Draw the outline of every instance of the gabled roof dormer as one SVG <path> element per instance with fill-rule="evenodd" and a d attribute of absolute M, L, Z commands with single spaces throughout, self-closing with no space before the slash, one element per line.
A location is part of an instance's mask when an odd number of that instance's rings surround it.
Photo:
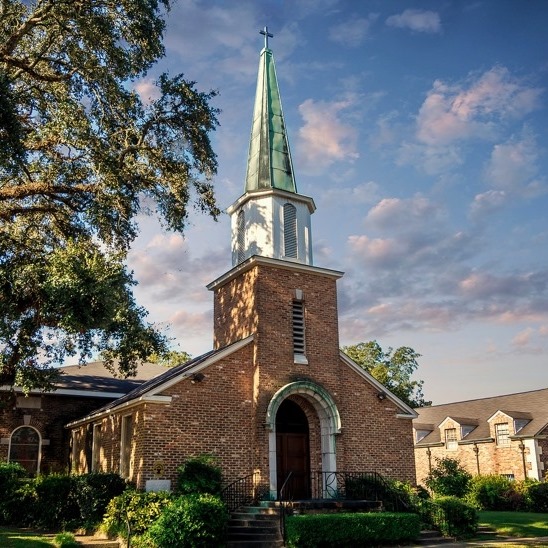
<path fill-rule="evenodd" d="M 255 255 L 312 265 L 312 244 L 310 216 L 316 209 L 312 198 L 298 194 L 272 52 L 268 47 L 268 37 L 273 37 L 266 27 L 261 32 L 265 37 L 265 46 L 261 51 L 253 116 L 244 193 L 227 211 L 231 215 L 232 235 L 232 262 L 234 267 Z"/>

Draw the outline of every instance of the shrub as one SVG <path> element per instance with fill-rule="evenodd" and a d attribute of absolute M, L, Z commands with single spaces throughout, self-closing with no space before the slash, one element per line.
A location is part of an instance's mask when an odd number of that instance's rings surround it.
<path fill-rule="evenodd" d="M 296 515 L 287 517 L 286 522 L 286 536 L 288 546 L 304 548 L 372 546 L 372 544 L 408 542 L 416 539 L 420 533 L 420 521 L 418 515 L 409 513 L 384 513 L 353 513 Z"/>
<path fill-rule="evenodd" d="M 81 526 L 87 527 L 94 526 L 101 522 L 106 510 L 108 503 L 115 497 L 123 493 L 127 487 L 127 483 L 120 475 L 113 473 L 90 473 L 78 476 L 72 476 L 73 480 L 73 491 L 72 495 L 75 500 L 79 510 L 79 515 L 81 522 Z"/>
<path fill-rule="evenodd" d="M 468 490 L 472 475 L 461 466 L 458 460 L 449 458 L 437 459 L 437 465 L 430 473 L 425 481 L 426 485 L 436 496 L 449 496 L 464 497 Z"/>
<path fill-rule="evenodd" d="M 0 498 L 0 524 L 11 524 L 14 520 L 15 515 L 19 510 L 20 506 L 17 502 L 18 497 L 17 493 L 21 484 L 21 479 L 28 476 L 27 472 L 24 467 L 17 463 L 0 462 L 0 492 L 2 495 Z"/>
<path fill-rule="evenodd" d="M 195 494 L 182 496 L 176 499 L 164 509 L 160 517 L 149 530 L 148 537 L 158 546 L 162 548 L 191 548 L 221 546 L 224 540 L 228 518 L 228 513 L 226 507 L 219 497 L 209 494 Z"/>
<path fill-rule="evenodd" d="M 163 510 L 169 503 L 171 499 L 171 495 L 166 492 L 147 492 L 132 490 L 127 490 L 122 494 L 114 498 L 108 503 L 103 521 L 100 528 L 110 536 L 119 536 L 127 538 L 129 525 L 131 535 L 143 535 L 149 528 L 160 516 Z"/>
<path fill-rule="evenodd" d="M 73 534 L 68 532 L 63 532 L 56 535 L 53 542 L 56 548 L 78 548 L 80 544 L 75 538 Z"/>
<path fill-rule="evenodd" d="M 178 475 L 177 485 L 175 492 L 182 495 L 188 494 L 205 493 L 220 495 L 222 488 L 222 473 L 221 469 L 217 464 L 215 457 L 208 455 L 201 455 L 188 460 L 177 469 Z"/>
<path fill-rule="evenodd" d="M 470 483 L 470 489 L 466 500 L 479 509 L 484 510 L 510 510 L 509 505 L 508 495 L 512 490 L 511 481 L 505 477 L 498 475 L 482 475 L 473 477 Z"/>
<path fill-rule="evenodd" d="M 527 494 L 530 500 L 530 507 L 532 511 L 537 512 L 548 512 L 548 483 L 545 481 L 537 483 L 533 483 L 528 485 Z"/>
<path fill-rule="evenodd" d="M 53 474 L 45 476 L 38 476 L 28 485 L 28 489 L 23 495 L 31 504 L 29 516 L 32 525 L 53 529 L 65 528 L 69 529 L 78 526 L 80 519 L 80 512 L 76 501 L 73 495 L 74 489 L 74 481 L 72 476 L 59 474 Z"/>
<path fill-rule="evenodd" d="M 439 497 L 423 503 L 422 512 L 422 516 L 425 522 L 440 530 L 445 536 L 462 537 L 466 537 L 472 535 L 476 532 L 479 518 L 477 510 L 471 505 L 466 503 L 457 497 L 449 496 Z"/>

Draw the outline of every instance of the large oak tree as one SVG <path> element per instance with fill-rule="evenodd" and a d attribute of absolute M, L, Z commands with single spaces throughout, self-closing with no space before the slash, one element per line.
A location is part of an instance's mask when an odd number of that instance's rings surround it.
<path fill-rule="evenodd" d="M 137 234 L 136 214 L 145 211 L 158 215 L 167 229 L 183 232 L 189 211 L 194 207 L 216 218 L 218 211 L 211 182 L 217 166 L 208 135 L 217 126 L 217 111 L 209 105 L 215 92 L 203 93 L 182 76 L 161 75 L 157 80 L 157 99 L 142 101 L 134 86 L 164 53 L 162 40 L 169 0 L 0 0 L 0 385 L 16 383 L 28 388 L 48 385 L 52 372 L 50 365 L 77 354 L 82 362 L 98 351 L 123 374 L 132 373 L 138 361 L 165 349 L 165 338 L 146 322 L 146 311 L 136 304 L 131 290 L 135 282 L 124 263 L 129 246 Z"/>

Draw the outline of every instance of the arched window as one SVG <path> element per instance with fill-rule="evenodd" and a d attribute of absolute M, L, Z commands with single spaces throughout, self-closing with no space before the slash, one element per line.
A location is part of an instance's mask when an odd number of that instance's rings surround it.
<path fill-rule="evenodd" d="M 34 474 L 39 473 L 41 438 L 39 432 L 34 428 L 29 426 L 22 426 L 13 431 L 10 438 L 9 458 L 9 462 L 16 462 L 22 465 L 29 473 Z"/>
<path fill-rule="evenodd" d="M 297 258 L 297 247 L 296 212 L 295 206 L 289 203 L 283 205 L 284 227 L 284 256 L 292 258 Z"/>
<path fill-rule="evenodd" d="M 238 264 L 244 261 L 245 257 L 245 215 L 243 209 L 238 213 L 237 222 L 237 262 Z"/>

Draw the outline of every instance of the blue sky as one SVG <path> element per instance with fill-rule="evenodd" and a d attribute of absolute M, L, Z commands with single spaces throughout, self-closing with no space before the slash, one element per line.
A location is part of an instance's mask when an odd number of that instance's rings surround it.
<path fill-rule="evenodd" d="M 266 24 L 274 35 L 269 44 L 273 50 L 299 193 L 314 197 L 318 208 L 312 219 L 314 265 L 346 271 L 338 286 L 341 345 L 376 339 L 384 347 L 411 346 L 422 355 L 417 377 L 423 379 L 426 398 L 439 403 L 548 387 L 548 107 L 548 49 L 547 45 L 548 3 L 541 0 L 498 0 L 484 1 L 308 0 L 278 1 L 178 0 L 167 18 L 166 58 L 136 87 L 145 98 L 154 94 L 153 79 L 157 72 L 183 73 L 203 91 L 219 90 L 214 105 L 222 110 L 213 141 L 220 165 L 215 181 L 220 206 L 225 209 L 242 194 L 259 56 L 264 41 L 258 31 Z M 230 227 L 226 213 L 217 224 L 196 212 L 184 237 L 162 231 L 152 218 L 141 218 L 142 233 L 130 252 L 129 263 L 139 283 L 135 296 L 150 311 L 149 320 L 167 328 L 176 345 L 196 356 L 212 347 L 212 296 L 204 286 L 230 268 Z"/>

